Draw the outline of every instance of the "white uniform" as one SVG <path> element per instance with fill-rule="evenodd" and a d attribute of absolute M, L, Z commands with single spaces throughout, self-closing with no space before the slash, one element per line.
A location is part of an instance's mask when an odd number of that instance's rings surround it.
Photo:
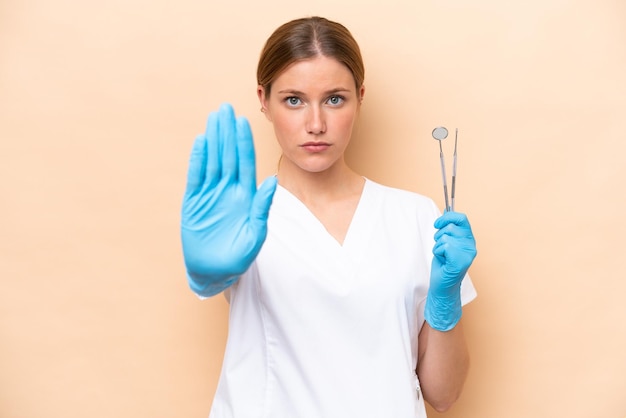
<path fill-rule="evenodd" d="M 433 224 L 440 213 L 433 201 L 418 194 L 391 188 L 366 180 L 362 195 L 343 245 L 337 242 L 303 203 L 281 186 L 277 187 L 268 221 L 268 236 L 256 260 L 230 291 L 229 335 L 221 375 L 209 418 L 424 418 L 426 414 L 416 375 L 418 334 L 423 322 L 423 310 L 428 287 L 435 231 Z M 467 276 L 462 283 L 462 301 L 466 304 L 477 295 L 470 280 Z"/>

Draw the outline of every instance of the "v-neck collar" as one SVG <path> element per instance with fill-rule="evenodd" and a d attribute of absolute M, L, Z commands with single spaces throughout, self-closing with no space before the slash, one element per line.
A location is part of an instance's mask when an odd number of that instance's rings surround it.
<path fill-rule="evenodd" d="M 381 203 L 377 201 L 374 191 L 375 183 L 364 177 L 365 182 L 358 202 L 349 225 L 342 245 L 328 231 L 321 222 L 304 203 L 288 190 L 279 184 L 276 192 L 286 201 L 286 205 L 280 208 L 275 208 L 282 212 L 284 210 L 288 211 L 288 216 L 301 218 L 303 223 L 311 226 L 310 234 L 315 234 L 315 238 L 327 243 L 330 246 L 339 252 L 346 253 L 355 263 L 364 254 L 363 250 L 373 230 L 376 217 L 376 212 Z"/>

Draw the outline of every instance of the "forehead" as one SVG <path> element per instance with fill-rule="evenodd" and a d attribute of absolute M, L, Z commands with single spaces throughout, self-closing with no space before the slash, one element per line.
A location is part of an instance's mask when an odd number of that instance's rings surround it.
<path fill-rule="evenodd" d="M 282 90 L 315 91 L 325 91 L 335 89 L 356 90 L 354 77 L 350 71 L 346 66 L 335 59 L 323 56 L 319 56 L 314 58 L 297 61 L 288 66 L 273 82 L 273 89 L 279 92 Z"/>

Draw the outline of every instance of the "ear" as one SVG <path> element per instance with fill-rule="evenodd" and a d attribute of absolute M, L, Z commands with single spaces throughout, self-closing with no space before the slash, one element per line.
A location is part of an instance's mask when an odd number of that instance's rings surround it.
<path fill-rule="evenodd" d="M 363 85 L 362 84 L 359 90 L 359 103 L 362 103 L 364 97 L 365 91 L 365 86 Z"/>
<path fill-rule="evenodd" d="M 266 91 L 264 87 L 260 85 L 258 85 L 257 90 L 257 94 L 261 107 L 261 111 L 271 123 L 272 120 L 268 110 L 269 101 L 269 97 L 266 95 Z"/>

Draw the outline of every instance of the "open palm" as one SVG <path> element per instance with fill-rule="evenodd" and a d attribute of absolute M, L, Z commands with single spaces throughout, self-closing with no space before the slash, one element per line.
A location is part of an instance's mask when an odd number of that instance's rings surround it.
<path fill-rule="evenodd" d="M 236 118 L 232 106 L 224 103 L 218 111 L 210 114 L 205 134 L 197 137 L 194 143 L 190 159 L 186 191 L 183 200 L 181 227 L 182 247 L 190 286 L 197 293 L 204 296 L 214 295 L 229 287 L 250 265 L 257 255 L 267 234 L 267 217 L 276 186 L 276 178 L 269 177 L 257 191 L 255 156 L 251 130 L 248 121 L 242 117 Z"/>

